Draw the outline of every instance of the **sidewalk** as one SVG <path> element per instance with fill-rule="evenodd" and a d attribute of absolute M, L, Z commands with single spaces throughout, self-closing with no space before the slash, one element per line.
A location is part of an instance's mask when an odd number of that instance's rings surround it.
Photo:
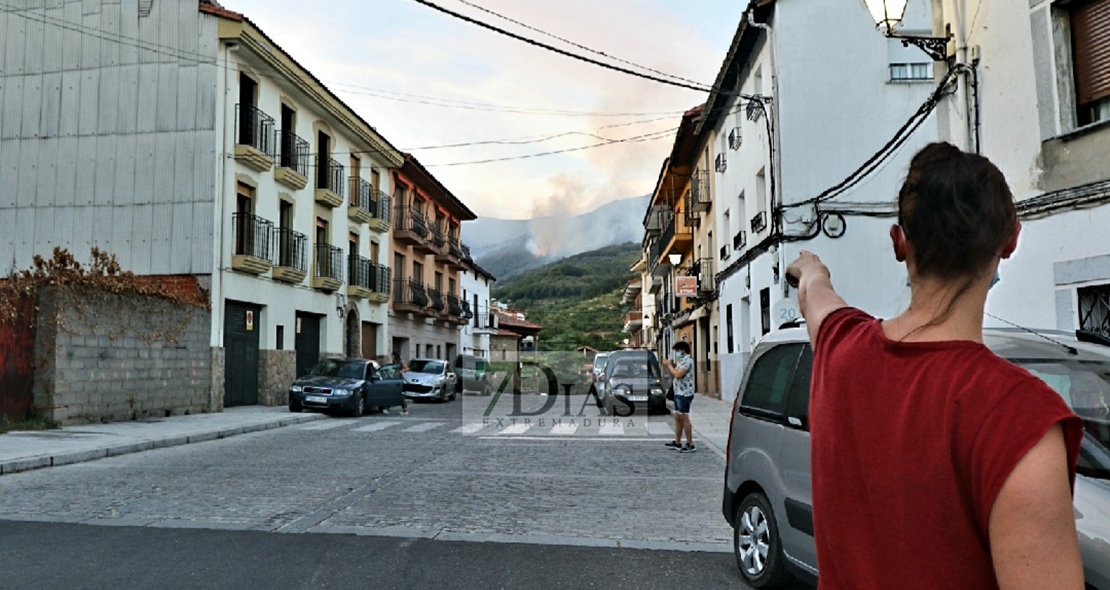
<path fill-rule="evenodd" d="M 89 461 L 101 458 L 211 440 L 280 427 L 325 418 L 321 413 L 290 413 L 286 407 L 266 407 L 252 406 L 228 409 L 221 413 L 176 416 L 163 419 L 71 426 L 54 430 L 22 432 L 18 431 L 0 435 L 0 475 L 46 467 Z"/>
<path fill-rule="evenodd" d="M 703 444 L 713 450 L 723 458 L 725 458 L 730 426 L 732 403 L 724 401 L 701 394 L 697 394 L 691 406 L 691 418 L 696 438 L 700 439 Z"/>

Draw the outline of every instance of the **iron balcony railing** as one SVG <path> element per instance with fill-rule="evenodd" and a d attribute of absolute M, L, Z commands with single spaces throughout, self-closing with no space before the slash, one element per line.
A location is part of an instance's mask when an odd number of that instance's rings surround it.
<path fill-rule="evenodd" d="M 371 290 L 389 296 L 392 283 L 391 278 L 392 271 L 388 266 L 382 265 L 376 265 L 371 267 L 372 275 L 372 283 Z"/>
<path fill-rule="evenodd" d="M 735 250 L 739 250 L 745 247 L 747 243 L 746 232 L 742 230 L 737 232 L 734 236 L 732 241 L 733 249 Z"/>
<path fill-rule="evenodd" d="M 462 317 L 469 320 L 474 318 L 474 311 L 471 307 L 470 302 L 465 300 L 461 301 L 462 307 Z"/>
<path fill-rule="evenodd" d="M 397 278 L 393 284 L 393 303 L 406 304 L 422 308 L 427 306 L 428 300 L 423 284 L 410 278 L 410 279 Z"/>
<path fill-rule="evenodd" d="M 272 262 L 272 247 L 274 231 L 273 223 L 250 213 L 233 213 L 233 230 L 234 256 L 249 256 Z"/>
<path fill-rule="evenodd" d="M 694 210 L 701 211 L 707 211 L 711 206 L 711 200 L 709 179 L 709 175 L 704 171 L 697 171 L 691 179 L 690 204 Z"/>
<path fill-rule="evenodd" d="M 429 224 L 429 228 L 434 246 L 438 249 L 442 249 L 445 244 L 445 240 L 444 235 L 438 224 L 434 223 Z"/>
<path fill-rule="evenodd" d="M 328 278 L 340 281 L 344 281 L 344 273 L 343 269 L 344 261 L 344 253 L 341 248 L 324 243 L 317 243 L 315 246 L 315 277 L 322 278 Z"/>
<path fill-rule="evenodd" d="M 724 153 L 716 155 L 715 162 L 715 170 L 720 173 L 726 172 L 727 168 L 727 159 Z"/>
<path fill-rule="evenodd" d="M 753 233 L 757 233 L 766 229 L 767 221 L 766 212 L 761 211 L 751 218 L 750 223 L 750 228 Z"/>
<path fill-rule="evenodd" d="M 719 254 L 722 261 L 728 258 L 730 254 L 730 249 L 729 251 L 728 245 L 723 245 L 720 247 Z"/>
<path fill-rule="evenodd" d="M 361 209 L 368 212 L 371 212 L 372 195 L 373 191 L 369 182 L 357 176 L 353 176 L 349 178 L 350 197 L 350 205 Z"/>
<path fill-rule="evenodd" d="M 291 169 L 303 177 L 308 178 L 311 158 L 311 151 L 310 144 L 290 130 L 279 130 L 277 134 L 279 151 L 278 158 L 278 166 Z"/>
<path fill-rule="evenodd" d="M 384 221 L 388 225 L 391 220 L 391 196 L 386 192 L 374 189 L 371 195 L 370 211 L 374 218 Z"/>
<path fill-rule="evenodd" d="M 696 201 L 693 192 L 686 194 L 685 201 L 686 205 L 683 211 L 684 218 L 686 225 L 692 228 L 696 227 L 700 227 L 700 216 L 699 209 L 695 207 Z"/>
<path fill-rule="evenodd" d="M 466 260 L 471 260 L 471 251 L 469 247 L 465 244 L 460 243 L 460 249 L 462 257 Z"/>
<path fill-rule="evenodd" d="M 742 138 L 741 131 L 739 127 L 735 127 L 729 132 L 728 139 L 729 147 L 733 150 L 739 149 L 742 143 Z"/>
<path fill-rule="evenodd" d="M 446 295 L 447 303 L 447 308 L 449 315 L 457 317 L 463 317 L 463 312 L 462 303 L 457 295 L 451 294 Z"/>
<path fill-rule="evenodd" d="M 277 233 L 277 244 L 278 266 L 296 269 L 303 272 L 307 272 L 306 252 L 307 248 L 307 239 L 305 235 L 287 228 L 278 228 Z"/>
<path fill-rule="evenodd" d="M 328 190 L 342 197 L 344 196 L 345 171 L 344 166 L 334 159 L 328 158 L 321 160 L 322 165 L 317 172 L 317 188 Z"/>
<path fill-rule="evenodd" d="M 428 295 L 428 306 L 438 312 L 444 310 L 445 304 L 441 292 L 433 287 L 426 287 L 426 291 Z"/>
<path fill-rule="evenodd" d="M 690 275 L 697 277 L 698 288 L 698 292 L 703 294 L 707 293 L 711 293 L 715 291 L 713 267 L 713 260 L 710 258 L 702 258 L 693 263 L 690 270 Z"/>
<path fill-rule="evenodd" d="M 377 266 L 368 259 L 357 255 L 348 255 L 348 284 L 354 287 L 360 287 L 367 290 L 374 291 L 376 286 L 375 276 L 374 276 Z"/>
<path fill-rule="evenodd" d="M 463 259 L 463 254 L 461 245 L 457 238 L 453 237 L 449 237 L 447 242 L 449 255 L 455 258 L 459 259 Z"/>
<path fill-rule="evenodd" d="M 426 239 L 428 236 L 428 228 L 423 214 L 418 210 L 412 207 L 396 206 L 394 212 L 394 218 L 393 222 L 396 230 L 403 231 L 411 231 L 421 238 Z"/>
<path fill-rule="evenodd" d="M 236 112 L 237 144 L 250 146 L 269 156 L 273 155 L 275 151 L 273 144 L 275 124 L 274 119 L 253 105 L 240 103 L 236 105 Z"/>

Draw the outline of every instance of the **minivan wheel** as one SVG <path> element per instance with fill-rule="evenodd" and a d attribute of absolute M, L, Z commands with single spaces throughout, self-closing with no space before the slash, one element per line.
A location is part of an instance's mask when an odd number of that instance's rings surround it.
<path fill-rule="evenodd" d="M 740 571 L 747 583 L 756 588 L 778 588 L 792 581 L 792 576 L 785 568 L 780 537 L 774 515 L 767 498 L 761 493 L 757 492 L 747 495 L 738 508 L 734 522 L 734 552 Z"/>

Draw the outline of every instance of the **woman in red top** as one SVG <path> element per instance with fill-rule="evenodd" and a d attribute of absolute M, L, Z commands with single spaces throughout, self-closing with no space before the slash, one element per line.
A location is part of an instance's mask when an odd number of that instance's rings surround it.
<path fill-rule="evenodd" d="M 811 428 L 814 525 L 821 589 L 958 588 L 1082 589 L 1084 584 L 1071 496 L 1082 425 L 1061 398 L 1036 377 L 992 353 L 981 343 L 985 300 L 1000 261 L 1014 253 L 1020 229 L 1012 196 L 1001 172 L 983 156 L 966 153 L 948 144 L 931 144 L 915 155 L 898 199 L 899 222 L 890 232 L 896 258 L 906 263 L 911 285 L 911 305 L 896 318 L 881 321 L 848 306 L 833 290 L 829 271 L 814 254 L 805 251 L 787 268 L 787 280 L 799 289 L 799 301 L 815 351 L 810 412 Z"/>

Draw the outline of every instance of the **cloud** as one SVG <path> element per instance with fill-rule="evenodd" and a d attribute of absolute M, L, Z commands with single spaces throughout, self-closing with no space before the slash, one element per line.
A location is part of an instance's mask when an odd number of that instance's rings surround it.
<path fill-rule="evenodd" d="M 706 94 L 673 88 L 588 65 L 500 36 L 406 0 L 334 1 L 324 10 L 304 10 L 304 3 L 291 0 L 225 0 L 229 8 L 242 11 L 304 65 L 331 85 L 333 90 L 398 147 L 408 148 L 497 139 L 534 137 L 573 131 L 593 132 L 609 138 L 630 137 L 677 126 L 679 113 L 705 100 Z M 527 218 L 552 208 L 590 208 L 615 199 L 650 193 L 659 166 L 671 146 L 671 137 L 640 143 L 624 143 L 558 155 L 496 163 L 453 167 L 440 164 L 524 155 L 599 143 L 595 138 L 572 136 L 548 142 L 513 146 L 486 145 L 414 152 L 439 179 L 481 216 Z M 733 0 L 690 0 L 679 3 L 655 0 L 561 0 L 475 0 L 485 7 L 596 49 L 694 80 L 712 82 L 744 5 Z M 603 126 L 655 117 L 626 117 L 527 115 L 437 107 L 373 97 L 351 85 L 463 101 L 594 112 L 674 112 L 673 119 L 599 130 Z M 553 44 L 561 44 L 450 0 L 436 0 L 443 6 Z"/>

